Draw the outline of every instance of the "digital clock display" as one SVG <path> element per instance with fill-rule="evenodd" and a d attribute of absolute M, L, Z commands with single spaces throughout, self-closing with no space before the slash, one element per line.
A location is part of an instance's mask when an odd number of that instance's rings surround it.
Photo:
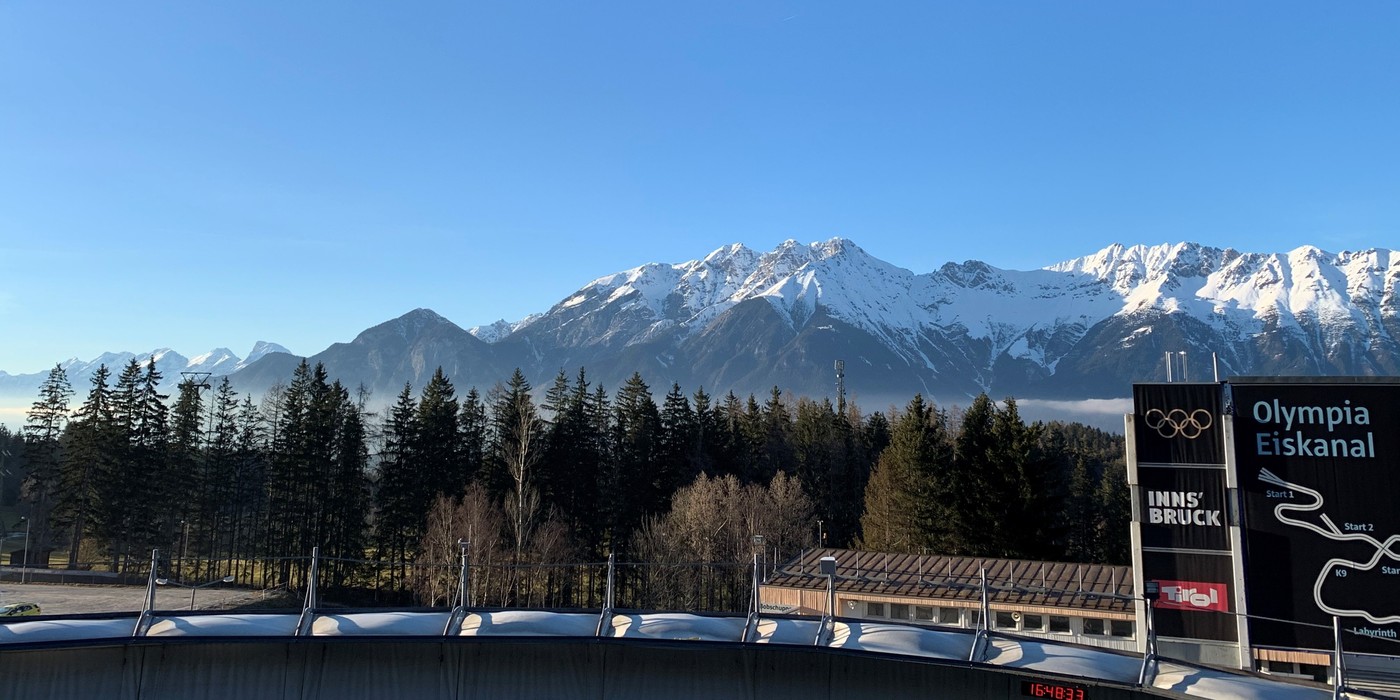
<path fill-rule="evenodd" d="M 1021 691 L 1023 696 L 1037 698 L 1044 698 L 1052 700 L 1086 700 L 1085 689 L 1081 686 L 1066 683 L 1028 680 L 1021 680 Z"/>

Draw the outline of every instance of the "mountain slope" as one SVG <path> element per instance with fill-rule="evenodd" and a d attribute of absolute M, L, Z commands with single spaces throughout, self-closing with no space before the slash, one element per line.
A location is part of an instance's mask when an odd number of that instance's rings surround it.
<path fill-rule="evenodd" d="M 1396 375 L 1400 366 L 1400 252 L 1379 249 L 1333 254 L 1308 246 L 1284 253 L 1247 253 L 1186 243 L 1151 246 L 1112 245 L 1090 255 L 1029 271 L 1004 270 L 978 261 L 951 263 L 921 275 L 876 259 L 846 239 L 802 245 L 791 240 L 766 253 L 731 244 L 696 260 L 675 264 L 652 263 L 596 278 L 542 313 L 466 331 L 431 311 L 419 308 L 309 357 L 350 388 L 367 387 L 382 405 L 408 384 L 418 391 L 440 365 L 463 392 L 471 385 L 486 390 L 520 367 L 536 387 L 584 366 L 591 380 L 613 390 L 636 371 L 660 394 L 674 381 L 687 390 L 765 394 L 774 386 L 810 396 L 835 396 L 834 361 L 845 361 L 847 391 L 868 406 L 902 403 L 916 392 L 954 401 L 981 391 L 1025 398 L 1073 399 L 1125 397 L 1132 382 L 1165 379 L 1164 353 L 1184 353 L 1190 379 L 1209 379 L 1217 362 L 1221 374 Z M 288 377 L 300 359 L 261 344 L 242 363 L 222 349 L 189 360 L 166 350 L 152 354 L 169 380 L 183 370 L 227 373 L 241 391 L 257 393 Z M 87 363 L 66 363 L 79 396 L 97 363 L 117 367 L 132 356 L 118 352 Z M 0 375 L 0 388 L 26 382 L 25 400 L 30 402 L 43 375 Z"/>

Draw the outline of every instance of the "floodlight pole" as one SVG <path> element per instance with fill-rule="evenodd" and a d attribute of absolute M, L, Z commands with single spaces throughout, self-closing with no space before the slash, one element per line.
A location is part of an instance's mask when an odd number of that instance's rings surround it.
<path fill-rule="evenodd" d="M 761 606 L 759 564 L 759 554 L 753 553 L 752 559 L 751 596 L 749 613 L 740 641 L 748 642 L 751 634 L 755 629 L 759 617 Z"/>

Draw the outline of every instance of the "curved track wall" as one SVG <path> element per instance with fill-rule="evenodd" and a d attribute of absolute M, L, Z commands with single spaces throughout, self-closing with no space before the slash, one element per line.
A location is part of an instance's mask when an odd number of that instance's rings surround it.
<path fill-rule="evenodd" d="M 982 667 L 899 659 L 828 649 L 754 645 L 638 642 L 629 640 L 496 639 L 486 640 L 354 640 L 140 641 L 104 646 L 68 646 L 0 651 L 0 677 L 7 698 L 99 697 L 138 700 L 205 698 L 280 698 L 284 700 L 430 698 L 472 699 L 547 698 L 558 700 L 748 698 L 755 700 L 830 700 L 872 697 L 907 697 L 960 699 L 1021 698 L 1021 674 Z M 1090 700 L 1148 697 L 1157 693 L 1077 681 Z"/>

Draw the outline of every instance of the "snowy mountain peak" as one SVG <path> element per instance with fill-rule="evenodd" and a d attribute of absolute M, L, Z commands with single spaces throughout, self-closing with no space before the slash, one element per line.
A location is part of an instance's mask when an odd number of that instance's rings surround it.
<path fill-rule="evenodd" d="M 295 354 L 280 344 L 258 340 L 242 364 L 246 365 L 254 362 L 269 354 L 276 353 Z"/>
<path fill-rule="evenodd" d="M 185 371 L 206 371 L 212 374 L 226 374 L 241 366 L 240 359 L 226 348 L 217 348 L 211 351 L 190 359 Z"/>
<path fill-rule="evenodd" d="M 468 329 L 468 332 L 479 339 L 487 343 L 494 343 L 512 333 L 520 324 L 508 322 L 502 318 L 490 324 L 482 326 L 475 326 Z"/>
<path fill-rule="evenodd" d="M 790 240 L 764 253 L 735 243 L 683 263 L 650 263 L 597 278 L 541 314 L 471 329 L 479 344 L 435 312 L 421 308 L 376 326 L 320 354 L 330 369 L 342 357 L 342 379 L 354 385 L 369 366 L 379 387 L 420 384 L 438 356 L 461 373 L 518 366 L 535 379 L 583 365 L 594 379 L 614 386 L 640 370 L 650 379 L 728 391 L 766 391 L 775 385 L 820 396 L 830 389 L 830 361 L 843 358 L 853 380 L 906 399 L 910 389 L 953 396 L 984 391 L 1028 397 L 1119 397 L 1133 381 L 1160 379 L 1162 352 L 1193 352 L 1193 369 L 1218 357 L 1221 374 L 1347 374 L 1400 375 L 1400 252 L 1385 249 L 1332 253 L 1310 245 L 1275 253 L 1247 253 L 1186 242 L 1151 245 L 1112 244 L 1094 253 L 1035 270 L 1008 270 L 972 259 L 919 274 L 873 257 L 847 239 L 834 238 L 806 245 Z M 168 383 L 189 367 L 212 365 L 221 374 L 232 354 L 221 348 L 189 361 L 164 348 L 148 354 L 108 353 L 88 364 L 72 358 L 63 364 L 73 385 L 81 388 L 99 363 L 117 371 L 127 362 L 155 357 Z M 42 375 L 0 376 L 0 391 L 20 386 L 30 398 Z M 247 367 L 283 347 L 260 343 L 239 367 Z M 268 378 L 279 364 L 258 363 Z M 501 376 L 475 376 L 485 387 Z"/>

